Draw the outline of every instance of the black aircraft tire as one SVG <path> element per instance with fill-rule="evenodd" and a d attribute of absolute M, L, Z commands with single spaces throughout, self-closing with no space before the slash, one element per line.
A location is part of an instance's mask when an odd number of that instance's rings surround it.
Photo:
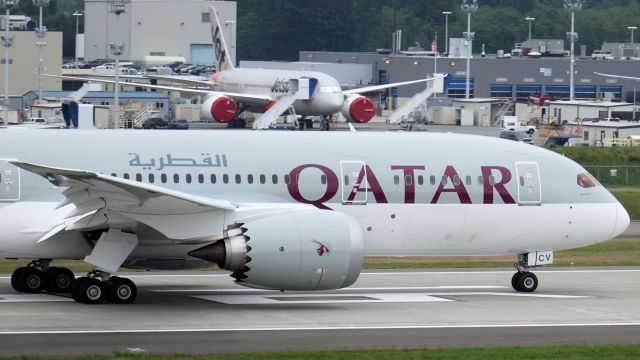
<path fill-rule="evenodd" d="M 24 270 L 20 272 L 16 279 L 18 285 L 24 292 L 34 294 L 39 293 L 43 290 L 46 283 L 46 274 L 40 270 L 32 267 L 29 267 Z"/>
<path fill-rule="evenodd" d="M 46 290 L 51 293 L 65 293 L 70 291 L 71 286 L 75 279 L 73 272 L 66 268 L 54 267 L 49 268 L 49 275 L 46 287 Z"/>
<path fill-rule="evenodd" d="M 19 267 L 19 268 L 15 270 L 12 274 L 11 279 L 11 284 L 14 290 L 18 292 L 23 292 L 25 291 L 18 280 L 22 272 L 28 268 L 26 267 Z"/>
<path fill-rule="evenodd" d="M 126 278 L 112 277 L 109 285 L 107 291 L 107 301 L 116 304 L 128 304 L 132 303 L 135 299 L 137 295 L 137 288 L 135 284 L 130 280 Z"/>

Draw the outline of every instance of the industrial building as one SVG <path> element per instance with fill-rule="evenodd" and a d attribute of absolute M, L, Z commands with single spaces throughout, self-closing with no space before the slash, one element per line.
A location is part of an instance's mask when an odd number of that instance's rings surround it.
<path fill-rule="evenodd" d="M 38 61 L 38 49 L 36 46 L 36 37 L 34 31 L 11 31 L 10 33 L 14 38 L 14 42 L 9 51 L 10 56 L 9 65 L 9 95 L 11 98 L 9 104 L 10 110 L 22 110 L 22 104 L 19 100 L 19 97 L 27 92 L 38 88 L 38 79 L 37 75 Z M 48 46 L 42 47 L 44 72 L 48 74 L 60 75 L 62 63 L 62 32 L 47 32 L 46 41 Z M 59 80 L 48 77 L 42 77 L 42 88 L 48 90 L 58 90 L 62 87 Z M 5 60 L 3 47 L 2 54 L 2 59 L 0 60 L 1 68 L 4 69 Z M 0 71 L 0 84 L 4 84 L 4 71 Z M 2 88 L 2 93 L 4 93 L 4 88 Z"/>
<path fill-rule="evenodd" d="M 213 52 L 211 23 L 209 9 L 213 1 L 207 0 L 132 0 L 126 4 L 126 11 L 118 15 L 112 9 L 112 2 L 108 0 L 85 0 L 85 13 L 84 58 L 88 60 L 113 58 L 109 46 L 111 42 L 125 42 L 125 50 L 121 58 L 141 63 L 150 57 L 162 57 L 183 58 L 187 62 L 197 64 L 213 64 Z M 215 5 L 224 28 L 223 33 L 229 48 L 231 59 L 235 59 L 236 47 L 236 2 L 228 1 L 215 1 Z"/>
<path fill-rule="evenodd" d="M 520 102 L 526 102 L 530 94 L 546 94 L 557 100 L 569 99 L 569 57 L 550 57 L 530 58 L 526 56 L 502 57 L 488 55 L 484 57 L 476 54 L 471 60 L 470 73 L 470 91 L 471 97 L 510 99 Z M 377 53 L 300 51 L 299 61 L 322 62 L 339 64 L 350 63 L 372 65 L 372 80 L 377 83 L 400 82 L 428 76 L 436 71 L 450 74 L 446 94 L 453 98 L 461 98 L 465 97 L 466 77 L 466 59 L 445 57 L 396 55 L 392 54 Z M 640 61 L 632 60 L 593 60 L 589 57 L 576 57 L 575 70 L 575 100 L 590 100 L 603 99 L 616 102 L 624 101 L 633 102 L 634 90 L 640 87 L 639 81 L 608 78 L 594 74 L 594 72 L 611 73 L 628 76 L 639 76 Z M 398 97 L 409 97 L 423 89 L 420 85 L 397 88 Z"/>

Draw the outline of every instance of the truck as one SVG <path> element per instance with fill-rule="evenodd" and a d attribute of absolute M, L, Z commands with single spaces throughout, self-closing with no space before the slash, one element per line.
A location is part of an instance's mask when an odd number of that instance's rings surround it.
<path fill-rule="evenodd" d="M 528 125 L 522 122 L 520 122 L 516 116 L 502 116 L 502 122 L 501 131 L 524 131 L 531 135 L 534 133 L 536 128 L 534 126 Z"/>

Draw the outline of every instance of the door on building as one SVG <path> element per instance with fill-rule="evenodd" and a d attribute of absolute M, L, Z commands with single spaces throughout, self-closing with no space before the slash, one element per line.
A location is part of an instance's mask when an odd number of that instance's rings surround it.
<path fill-rule="evenodd" d="M 0 202 L 14 202 L 20 200 L 20 169 L 11 164 L 5 159 L 0 159 Z"/>
<path fill-rule="evenodd" d="M 533 162 L 517 162 L 516 167 L 518 186 L 518 205 L 541 205 L 541 192 L 539 168 L 537 163 Z"/>
<path fill-rule="evenodd" d="M 213 65 L 214 58 L 213 45 L 211 44 L 191 44 L 191 50 L 190 63 L 198 65 Z"/>

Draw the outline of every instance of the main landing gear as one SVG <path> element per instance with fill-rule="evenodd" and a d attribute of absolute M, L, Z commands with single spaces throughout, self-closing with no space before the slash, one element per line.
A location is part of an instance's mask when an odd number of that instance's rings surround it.
<path fill-rule="evenodd" d="M 61 293 L 68 292 L 75 279 L 73 272 L 66 268 L 49 266 L 51 261 L 47 259 L 35 260 L 25 267 L 21 267 L 15 270 L 11 277 L 11 282 L 12 286 L 17 292 L 30 293 L 39 293 L 45 290 L 50 293 Z"/>
<path fill-rule="evenodd" d="M 114 276 L 110 276 L 110 274 L 99 270 L 94 270 L 84 277 L 79 277 L 73 284 L 70 291 L 72 298 L 77 302 L 88 304 L 99 304 L 105 302 L 117 304 L 128 304 L 133 302 L 137 295 L 137 287 L 130 279 Z"/>

